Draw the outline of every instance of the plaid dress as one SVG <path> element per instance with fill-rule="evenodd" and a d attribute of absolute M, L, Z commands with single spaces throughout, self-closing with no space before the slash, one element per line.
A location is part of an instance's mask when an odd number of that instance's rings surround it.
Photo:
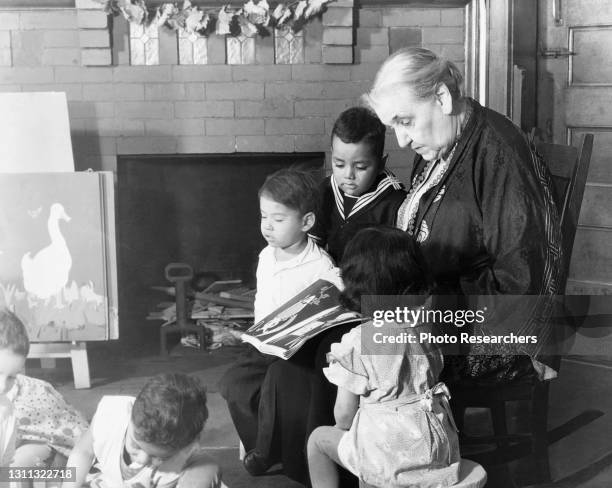
<path fill-rule="evenodd" d="M 436 382 L 443 365 L 443 358 L 440 352 L 425 344 L 389 344 L 384 354 L 372 355 L 362 354 L 362 332 L 369 324 L 364 324 L 353 329 L 342 337 L 341 343 L 332 344 L 328 359 L 331 365 L 323 370 L 329 381 L 360 396 L 360 405 L 349 430 L 342 438 L 338 447 L 339 458 L 344 466 L 368 484 L 387 487 L 416 486 L 423 488 L 439 488 L 451 486 L 458 481 L 460 457 L 457 434 L 448 403 L 449 394 L 444 384 Z M 410 326 L 397 325 L 398 333 Z"/>

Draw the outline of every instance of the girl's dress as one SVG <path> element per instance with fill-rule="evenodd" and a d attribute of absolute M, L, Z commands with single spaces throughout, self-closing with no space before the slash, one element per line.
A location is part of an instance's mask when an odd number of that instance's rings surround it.
<path fill-rule="evenodd" d="M 443 366 L 443 358 L 440 352 L 427 344 L 386 344 L 378 355 L 362 355 L 362 334 L 366 342 L 378 330 L 368 323 L 353 329 L 342 337 L 341 343 L 332 344 L 328 359 L 331 365 L 323 370 L 329 381 L 360 396 L 360 405 L 350 428 L 341 439 L 338 448 L 339 458 L 345 467 L 368 484 L 387 487 L 402 487 L 437 488 L 451 486 L 458 481 L 460 457 L 457 433 L 448 402 L 449 395 L 445 385 L 436 381 Z M 411 326 L 392 324 L 394 333 L 411 332 Z"/>
<path fill-rule="evenodd" d="M 14 405 L 17 422 L 17 446 L 28 442 L 45 444 L 65 456 L 69 455 L 75 443 L 88 428 L 88 424 L 80 413 L 65 401 L 61 394 L 54 389 L 52 385 L 45 381 L 23 375 L 17 375 L 15 383 L 7 395 Z"/>
<path fill-rule="evenodd" d="M 9 466 L 14 454 L 15 446 L 16 429 L 15 428 L 15 419 L 13 405 L 5 395 L 0 394 L 0 467 L 4 467 Z"/>

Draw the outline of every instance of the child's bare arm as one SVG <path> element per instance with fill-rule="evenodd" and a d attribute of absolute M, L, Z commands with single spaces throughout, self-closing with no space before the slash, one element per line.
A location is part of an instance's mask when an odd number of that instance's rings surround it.
<path fill-rule="evenodd" d="M 79 488 L 85 483 L 86 477 L 93 464 L 95 457 L 93 449 L 93 436 L 90 427 L 81 437 L 71 452 L 67 462 L 67 467 L 72 467 L 76 469 L 76 475 L 73 481 L 65 482 L 62 486 L 62 488 Z"/>
<path fill-rule="evenodd" d="M 334 408 L 334 415 L 337 427 L 344 430 L 348 430 L 359 407 L 359 396 L 341 387 L 338 387 L 337 397 Z"/>

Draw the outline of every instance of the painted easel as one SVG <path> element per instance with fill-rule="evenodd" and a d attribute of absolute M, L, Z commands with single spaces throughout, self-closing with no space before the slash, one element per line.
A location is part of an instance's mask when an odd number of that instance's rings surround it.
<path fill-rule="evenodd" d="M 86 342 L 74 342 L 69 343 L 32 343 L 30 346 L 30 352 L 27 358 L 40 359 L 42 368 L 51 368 L 55 367 L 55 358 L 70 358 L 72 367 L 75 389 L 91 388 Z"/>
<path fill-rule="evenodd" d="M 75 169 L 74 164 L 67 104 L 65 93 L 38 93 L 0 93 L 0 111 L 3 115 L 0 121 L 0 173 L 74 173 Z M 74 341 L 61 343 L 31 343 L 28 358 L 40 359 L 42 368 L 55 368 L 56 358 L 71 358 L 75 389 L 90 388 L 90 376 L 86 343 Z M 112 176 L 109 185 L 104 185 L 103 195 L 106 200 L 112 202 Z M 118 330 L 113 330 L 108 337 L 115 340 L 118 336 Z M 109 219 L 109 228 L 114 229 L 114 213 Z M 116 258 L 114 254 L 111 259 L 116 270 Z"/>

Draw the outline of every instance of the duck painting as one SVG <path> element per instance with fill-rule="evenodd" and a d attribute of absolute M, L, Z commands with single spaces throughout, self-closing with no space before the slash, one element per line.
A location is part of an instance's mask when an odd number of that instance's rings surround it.
<path fill-rule="evenodd" d="M 68 223 L 70 219 L 61 203 L 53 203 L 50 208 L 49 218 L 46 224 L 51 242 L 48 246 L 42 249 L 32 257 L 28 251 L 22 258 L 21 263 L 24 287 L 29 294 L 40 299 L 47 300 L 55 295 L 58 302 L 57 306 L 61 306 L 60 300 L 61 292 L 67 284 L 72 263 L 72 258 L 65 240 L 61 232 L 59 224 L 60 219 Z"/>

